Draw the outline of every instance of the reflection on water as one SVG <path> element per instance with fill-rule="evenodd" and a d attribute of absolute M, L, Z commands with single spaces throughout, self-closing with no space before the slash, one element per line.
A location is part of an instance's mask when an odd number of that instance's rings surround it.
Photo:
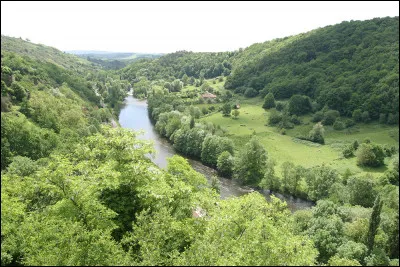
<path fill-rule="evenodd" d="M 154 157 L 152 157 L 152 161 L 160 167 L 164 169 L 167 165 L 167 159 L 175 154 L 177 154 L 170 143 L 165 139 L 160 137 L 155 131 L 153 126 L 150 121 L 147 110 L 147 104 L 145 100 L 140 100 L 136 99 L 131 96 L 127 96 L 124 107 L 122 107 L 119 117 L 119 122 L 122 127 L 135 130 L 135 131 L 142 130 L 143 134 L 139 135 L 138 138 L 143 139 L 150 140 L 153 142 L 156 153 Z M 233 196 L 240 196 L 255 190 L 248 187 L 239 185 L 237 181 L 221 177 L 218 177 L 220 182 L 220 190 L 221 198 L 224 199 Z M 275 192 L 274 195 L 281 199 L 286 201 L 289 209 L 293 211 L 306 208 L 313 206 L 312 202 L 284 195 Z M 199 161 L 188 159 L 188 161 L 193 168 L 204 175 L 210 183 L 212 175 L 213 176 L 218 174 L 215 170 L 204 165 Z M 269 201 L 271 192 L 268 190 L 259 190 L 259 192 L 265 196 Z"/>

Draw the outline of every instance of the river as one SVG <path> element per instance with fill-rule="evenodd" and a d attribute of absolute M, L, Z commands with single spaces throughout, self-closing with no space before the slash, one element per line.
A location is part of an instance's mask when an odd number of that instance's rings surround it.
<path fill-rule="evenodd" d="M 145 132 L 137 137 L 139 138 L 153 141 L 156 154 L 151 160 L 161 168 L 165 168 L 167 165 L 167 158 L 177 154 L 170 143 L 166 139 L 161 137 L 155 130 L 149 119 L 146 100 L 140 100 L 133 98 L 130 94 L 125 98 L 125 103 L 119 115 L 119 124 L 124 128 L 132 129 L 136 131 L 141 130 Z M 237 181 L 218 176 L 220 183 L 220 194 L 222 199 L 234 196 L 240 196 L 255 190 L 248 187 L 239 185 Z M 301 209 L 309 208 L 315 205 L 311 202 L 290 196 L 283 195 L 278 193 L 274 193 L 275 196 L 287 202 L 288 207 L 291 211 L 295 211 Z M 210 181 L 212 176 L 218 174 L 215 170 L 204 165 L 199 161 L 188 159 L 188 161 L 195 170 L 201 173 Z M 269 201 L 271 193 L 268 190 L 258 191 L 265 196 Z"/>

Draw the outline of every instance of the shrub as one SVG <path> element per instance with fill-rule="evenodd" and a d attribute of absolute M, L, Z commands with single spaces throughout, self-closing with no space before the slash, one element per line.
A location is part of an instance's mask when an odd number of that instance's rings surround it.
<path fill-rule="evenodd" d="M 313 142 L 320 143 L 320 144 L 324 144 L 324 138 L 323 133 L 324 135 L 324 129 L 322 124 L 320 123 L 318 123 L 314 125 L 313 129 L 309 132 L 308 139 L 309 140 Z"/>
<path fill-rule="evenodd" d="M 329 110 L 324 114 L 324 118 L 323 123 L 325 125 L 333 125 L 333 124 L 340 115 L 340 113 L 336 110 Z"/>
<path fill-rule="evenodd" d="M 359 147 L 357 151 L 357 165 L 361 166 L 365 166 L 378 167 L 384 165 L 385 152 L 383 151 L 382 147 L 376 144 L 366 143 L 362 143 Z"/>
<path fill-rule="evenodd" d="M 274 110 L 270 112 L 270 115 L 268 119 L 268 125 L 275 125 L 279 123 L 280 122 L 281 122 L 283 116 L 282 113 L 278 112 L 275 110 Z"/>
<path fill-rule="evenodd" d="M 342 153 L 345 158 L 349 158 L 354 156 L 354 151 L 353 146 L 349 145 L 351 146 L 346 147 L 342 152 Z"/>
<path fill-rule="evenodd" d="M 346 127 L 345 126 L 344 122 L 339 119 L 341 118 L 337 118 L 335 121 L 334 125 L 333 123 L 333 128 L 336 130 L 342 130 Z"/>
<path fill-rule="evenodd" d="M 247 97 L 254 97 L 258 95 L 258 92 L 254 89 L 250 87 L 249 88 L 248 87 L 244 93 L 244 96 Z"/>
<path fill-rule="evenodd" d="M 322 111 L 319 111 L 315 113 L 312 118 L 312 122 L 319 122 L 323 120 L 324 116 Z"/>

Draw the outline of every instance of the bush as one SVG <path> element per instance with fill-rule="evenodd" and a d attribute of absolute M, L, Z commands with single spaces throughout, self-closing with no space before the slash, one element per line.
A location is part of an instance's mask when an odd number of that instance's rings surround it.
<path fill-rule="evenodd" d="M 387 115 L 383 113 L 381 113 L 379 117 L 379 123 L 382 124 L 386 124 L 387 122 Z"/>
<path fill-rule="evenodd" d="M 286 107 L 286 103 L 278 101 L 276 103 L 276 110 L 281 111 L 283 111 Z"/>
<path fill-rule="evenodd" d="M 234 93 L 239 94 L 244 94 L 247 88 L 247 87 L 246 87 L 243 86 L 239 87 L 234 90 Z"/>
<path fill-rule="evenodd" d="M 319 122 L 323 120 L 324 116 L 322 111 L 319 111 L 315 113 L 312 118 L 312 122 Z"/>
<path fill-rule="evenodd" d="M 376 184 L 375 179 L 369 174 L 362 177 L 351 177 L 348 179 L 347 186 L 349 190 L 350 195 L 350 205 L 360 205 L 364 207 L 368 208 L 373 206 L 374 202 L 377 192 L 375 188 Z"/>
<path fill-rule="evenodd" d="M 355 121 L 352 119 L 348 119 L 348 118 L 344 120 L 345 126 L 347 128 L 351 127 L 355 125 Z"/>
<path fill-rule="evenodd" d="M 335 121 L 334 125 L 333 123 L 333 128 L 336 130 L 341 130 L 345 129 L 345 125 L 343 121 L 341 120 L 339 119 L 341 118 L 337 118 Z"/>
<path fill-rule="evenodd" d="M 296 125 L 300 125 L 301 123 L 301 122 L 300 118 L 296 115 L 292 115 L 290 118 L 290 122 Z"/>
<path fill-rule="evenodd" d="M 362 111 L 359 109 L 357 109 L 353 111 L 352 116 L 353 120 L 356 122 L 361 122 L 362 118 Z"/>
<path fill-rule="evenodd" d="M 352 146 L 354 151 L 358 149 L 359 145 L 358 141 L 356 139 L 352 144 Z"/>
<path fill-rule="evenodd" d="M 351 146 L 346 147 L 342 152 L 342 153 L 345 158 L 349 158 L 354 156 L 354 151 L 353 146 L 349 145 Z"/>
<path fill-rule="evenodd" d="M 275 125 L 279 123 L 280 122 L 281 122 L 283 116 L 282 113 L 275 111 L 277 110 L 272 110 L 270 113 L 270 115 L 268 119 L 268 125 Z"/>
<path fill-rule="evenodd" d="M 217 169 L 220 174 L 221 175 L 225 177 L 230 178 L 232 174 L 234 165 L 234 159 L 231 154 L 227 151 L 223 151 L 219 156 L 217 160 Z"/>
<path fill-rule="evenodd" d="M 20 156 L 16 156 L 8 167 L 8 173 L 15 174 L 21 176 L 27 176 L 35 172 L 38 168 L 36 162 L 27 157 Z"/>
<path fill-rule="evenodd" d="M 264 99 L 264 103 L 262 107 L 265 109 L 275 108 L 274 107 L 276 106 L 275 101 L 274 95 L 272 93 L 268 93 L 265 97 Z"/>
<path fill-rule="evenodd" d="M 324 138 L 323 133 L 324 135 L 324 129 L 321 123 L 318 123 L 314 125 L 313 129 L 309 132 L 308 139 L 310 141 L 322 144 L 324 144 Z"/>
<path fill-rule="evenodd" d="M 387 124 L 393 125 L 394 124 L 399 124 L 399 113 L 395 114 L 389 113 L 388 116 L 387 120 Z"/>
<path fill-rule="evenodd" d="M 324 114 L 324 118 L 323 123 L 325 125 L 333 125 L 333 124 L 339 116 L 340 118 L 340 113 L 336 110 L 329 110 Z"/>
<path fill-rule="evenodd" d="M 384 165 L 385 152 L 384 151 L 380 145 L 368 143 L 364 143 L 359 146 L 359 147 L 357 151 L 357 165 L 362 166 L 378 167 Z"/>
<path fill-rule="evenodd" d="M 370 120 L 370 115 L 368 111 L 364 111 L 361 116 L 361 118 L 364 123 L 368 123 L 371 119 Z"/>
<path fill-rule="evenodd" d="M 290 114 L 293 114 L 298 115 L 305 114 L 311 111 L 312 110 L 310 98 L 306 96 L 300 95 L 294 95 L 290 98 L 289 103 L 288 110 Z"/>
<path fill-rule="evenodd" d="M 254 97 L 258 95 L 258 92 L 254 89 L 250 87 L 249 89 L 248 87 L 244 93 L 244 96 L 247 97 Z"/>

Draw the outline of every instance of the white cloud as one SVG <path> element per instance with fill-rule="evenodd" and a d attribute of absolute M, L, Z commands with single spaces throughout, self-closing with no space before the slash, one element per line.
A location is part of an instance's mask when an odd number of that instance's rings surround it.
<path fill-rule="evenodd" d="M 364 2 L 241 2 L 86 2 L 10 2 L 1 1 L 1 33 L 10 36 L 28 38 L 33 42 L 53 46 L 61 50 L 96 50 L 138 52 L 173 52 L 178 50 L 201 51 L 226 51 L 248 46 L 255 43 L 309 31 L 316 28 L 339 23 L 343 21 L 371 19 L 375 17 L 399 16 L 399 2 L 368 1 Z"/>

